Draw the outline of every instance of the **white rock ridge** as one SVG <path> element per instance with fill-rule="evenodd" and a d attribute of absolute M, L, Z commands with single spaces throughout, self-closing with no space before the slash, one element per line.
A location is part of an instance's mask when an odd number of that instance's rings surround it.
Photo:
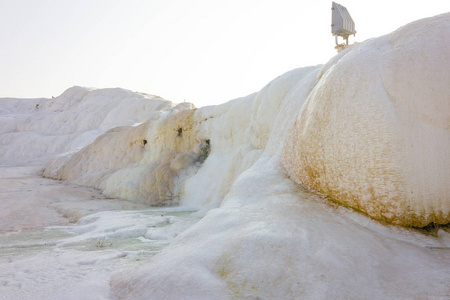
<path fill-rule="evenodd" d="M 112 128 L 119 126 L 128 126 L 151 119 L 160 114 L 160 110 L 171 107 L 172 103 L 159 97 L 141 94 L 118 88 L 94 90 L 89 88 L 79 87 L 71 87 L 60 96 L 52 99 L 16 99 L 8 98 L 0 99 L 0 163 L 16 165 L 42 165 L 56 156 L 68 152 L 72 153 L 93 142 L 99 135 Z"/>
<path fill-rule="evenodd" d="M 390 35 L 367 41 L 342 52 L 325 65 L 296 69 L 279 76 L 257 93 L 219 105 L 196 109 L 187 103 L 174 106 L 171 102 L 118 89 L 96 90 L 74 88 L 55 99 L 37 100 L 15 107 L 16 100 L 3 100 L 2 107 L 15 112 L 0 120 L 4 134 L 0 136 L 0 161 L 33 159 L 33 154 L 41 164 L 59 153 L 69 152 L 47 163 L 44 175 L 102 189 L 105 194 L 156 205 L 177 204 L 200 209 L 193 215 L 202 217 L 198 222 L 176 236 L 170 244 L 145 264 L 112 273 L 106 272 L 108 297 L 123 299 L 447 299 L 449 294 L 450 264 L 447 251 L 450 245 L 449 228 L 438 228 L 433 236 L 413 229 L 387 225 L 338 205 L 333 205 L 287 177 L 336 201 L 362 211 L 374 218 L 408 226 L 423 226 L 431 222 L 448 224 L 448 194 L 449 139 L 448 42 L 449 13 L 407 25 Z M 150 239 L 147 230 L 135 234 Z M 36 142 L 36 153 L 30 151 Z"/>
<path fill-rule="evenodd" d="M 318 82 L 298 116 L 293 136 L 285 145 L 283 163 L 292 179 L 324 195 L 337 202 L 361 211 L 376 219 L 401 225 L 422 227 L 430 223 L 447 224 L 450 219 L 450 13 L 420 20 L 407 25 L 388 35 L 366 41 L 340 53 L 323 68 Z"/>
<path fill-rule="evenodd" d="M 176 181 L 180 175 L 178 171 L 194 164 L 200 157 L 202 141 L 196 140 L 193 131 L 192 117 L 195 111 L 190 104 L 186 103 L 164 111 L 155 111 L 155 116 L 135 127 L 127 126 L 113 128 L 100 136 L 92 143 L 71 156 L 58 158 L 49 163 L 44 171 L 44 176 L 70 181 L 78 184 L 102 189 L 106 195 L 142 202 L 153 205 L 173 205 L 178 196 Z"/>

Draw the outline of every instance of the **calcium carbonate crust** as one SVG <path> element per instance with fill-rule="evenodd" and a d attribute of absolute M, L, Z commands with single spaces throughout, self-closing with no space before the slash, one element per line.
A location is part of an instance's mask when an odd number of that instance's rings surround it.
<path fill-rule="evenodd" d="M 450 53 L 450 12 L 436 17 L 420 20 L 407 25 L 390 34 L 358 44 L 342 52 L 325 65 L 319 76 L 319 80 L 298 115 L 292 138 L 286 141 L 282 163 L 292 179 L 324 195 L 337 202 L 363 212 L 378 220 L 405 226 L 422 227 L 431 223 L 446 224 L 450 222 Z"/>

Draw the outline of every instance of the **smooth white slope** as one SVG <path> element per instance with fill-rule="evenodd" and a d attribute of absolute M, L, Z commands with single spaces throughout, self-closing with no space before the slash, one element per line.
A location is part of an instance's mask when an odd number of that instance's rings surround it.
<path fill-rule="evenodd" d="M 264 132 L 265 126 L 257 127 L 257 117 L 246 127 L 231 133 L 218 131 L 218 135 L 231 140 L 245 132 L 248 141 L 235 150 L 235 164 L 244 170 L 233 183 L 230 191 L 217 209 L 211 211 L 197 224 L 184 233 L 149 264 L 136 271 L 117 274 L 112 281 L 114 295 L 119 298 L 158 299 L 166 296 L 193 299 L 263 298 L 350 299 L 370 298 L 375 299 L 420 297 L 425 298 L 444 298 L 449 296 L 450 290 L 447 283 L 450 278 L 450 267 L 446 250 L 449 234 L 441 230 L 435 238 L 399 228 L 379 225 L 367 218 L 343 209 L 335 209 L 308 192 L 300 190 L 286 178 L 280 165 L 284 137 L 290 139 L 295 133 L 288 133 L 293 119 L 315 84 L 320 87 L 323 74 L 329 66 L 316 78 L 298 80 L 280 98 L 284 100 L 277 113 L 273 108 L 276 104 L 268 105 L 267 116 L 278 116 L 264 119 L 270 122 L 275 119 L 272 132 L 264 150 L 260 154 L 256 147 L 266 143 L 255 138 L 255 145 L 250 145 L 251 132 Z M 364 78 L 368 88 L 355 86 L 354 93 L 365 93 L 371 99 L 377 95 L 370 91 L 371 78 Z M 367 58 L 371 57 L 375 41 L 368 41 Z M 255 106 L 245 114 L 257 116 L 259 107 Z M 351 122 L 350 117 L 335 115 L 340 121 Z M 211 162 L 209 178 L 216 178 L 213 167 Z M 370 67 L 370 60 L 366 63 L 363 58 L 359 65 Z M 250 161 L 250 166 L 247 170 L 241 163 Z M 358 127 L 361 123 L 354 121 L 350 127 Z M 260 98 L 264 98 L 268 87 L 261 92 Z M 204 172 L 208 166 L 206 162 L 199 172 Z M 373 178 L 363 178 L 369 185 Z M 338 81 L 345 83 L 345 77 L 341 76 Z M 355 51 L 363 51 L 363 43 Z M 436 17 L 437 23 L 442 22 L 442 17 Z M 201 174 L 202 181 L 208 176 Z M 361 75 L 352 75 L 359 80 Z M 364 113 L 358 117 L 364 119 Z"/>
<path fill-rule="evenodd" d="M 236 145 L 227 175 L 237 168 L 245 170 L 237 175 L 229 191 L 217 209 L 210 210 L 202 220 L 182 234 L 148 264 L 130 272 L 117 273 L 112 279 L 112 295 L 118 298 L 149 299 L 179 298 L 190 299 L 237 299 L 248 298 L 277 299 L 356 299 L 365 298 L 376 299 L 422 297 L 444 297 L 450 293 L 447 282 L 450 277 L 450 265 L 446 261 L 448 255 L 443 251 L 426 248 L 448 246 L 449 233 L 439 231 L 439 238 L 433 238 L 399 228 L 383 226 L 365 217 L 345 209 L 333 207 L 317 196 L 296 186 L 285 175 L 280 162 L 283 142 L 295 121 L 295 111 L 299 111 L 309 92 L 316 82 L 320 67 L 293 71 L 289 76 L 297 75 L 297 79 L 284 89 L 283 76 L 270 84 L 274 90 L 284 91 L 276 118 L 253 119 L 245 130 L 237 128 L 223 135 L 216 134 L 216 142 L 240 140 L 245 144 Z M 195 176 L 186 181 L 194 186 L 194 181 L 190 182 L 196 176 L 214 186 L 220 186 L 223 169 L 216 169 L 219 159 L 208 164 L 208 160 L 213 159 L 214 149 L 211 156 Z M 273 129 L 269 135 L 265 149 L 257 149 L 251 145 L 251 128 L 265 121 L 273 123 Z M 210 120 L 210 128 L 219 128 L 226 118 Z M 260 107 L 255 102 L 250 111 L 239 111 L 239 115 L 249 115 Z M 197 182 L 209 194 L 214 189 Z M 201 113 L 213 112 L 215 108 L 205 108 Z M 259 93 L 267 93 L 268 86 Z"/>

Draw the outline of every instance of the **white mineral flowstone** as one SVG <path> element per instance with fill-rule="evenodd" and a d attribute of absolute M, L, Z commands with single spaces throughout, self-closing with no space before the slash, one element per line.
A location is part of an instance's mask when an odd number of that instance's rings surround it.
<path fill-rule="evenodd" d="M 44 175 L 52 178 L 71 181 L 78 184 L 102 189 L 105 195 L 143 202 L 154 205 L 162 205 L 175 204 L 171 201 L 177 197 L 176 182 L 179 170 L 191 165 L 197 160 L 201 140 L 196 140 L 192 122 L 192 117 L 195 110 L 191 104 L 184 103 L 168 110 L 154 111 L 154 115 L 145 122 L 136 126 L 125 126 L 113 128 L 97 138 L 94 142 L 72 155 L 55 159 L 48 164 L 44 171 Z"/>
<path fill-rule="evenodd" d="M 291 111 L 299 111 L 309 93 L 298 94 L 298 90 L 310 90 L 314 85 L 319 67 L 307 71 L 298 69 L 297 74 L 303 72 L 304 76 L 289 88 L 283 99 L 271 133 L 264 150 L 243 146 L 236 152 L 239 158 L 237 164 L 243 171 L 237 176 L 219 207 L 211 210 L 196 224 L 178 236 L 174 242 L 153 258 L 151 262 L 136 269 L 112 274 L 111 293 L 116 299 L 162 299 L 166 298 L 205 299 L 353 299 L 367 298 L 375 299 L 423 297 L 438 298 L 447 296 L 450 291 L 446 282 L 450 275 L 450 265 L 445 262 L 448 258 L 449 234 L 441 229 L 436 238 L 399 227 L 382 225 L 362 215 L 341 207 L 333 207 L 322 198 L 294 184 L 284 173 L 281 163 L 283 140 L 289 137 L 288 130 L 295 123 L 295 115 Z M 218 187 L 222 177 L 215 174 L 219 158 L 210 156 L 205 163 L 189 181 L 196 177 Z M 197 181 L 200 186 L 196 192 L 199 196 L 204 191 L 210 195 L 214 189 Z"/>
<path fill-rule="evenodd" d="M 349 48 L 332 59 L 321 71 L 319 80 L 297 118 L 293 135 L 285 144 L 283 163 L 290 177 L 295 181 L 328 197 L 332 200 L 363 212 L 378 220 L 400 225 L 422 227 L 431 223 L 446 224 L 450 222 L 450 26 L 450 13 L 413 22 L 388 35 L 372 39 Z"/>
<path fill-rule="evenodd" d="M 0 99 L 0 164 L 19 165 L 43 165 L 56 156 L 66 153 L 70 154 L 93 142 L 99 135 L 112 128 L 119 126 L 130 126 L 136 123 L 140 123 L 152 118 L 162 110 L 171 106 L 171 102 L 156 96 L 141 94 L 118 88 L 96 90 L 82 87 L 71 87 L 58 97 L 50 99 L 41 98 L 37 99 L 20 99 L 6 98 Z"/>
<path fill-rule="evenodd" d="M 324 65 L 294 69 L 274 79 L 259 92 L 218 105 L 196 108 L 190 103 L 174 104 L 161 98 L 119 89 L 91 89 L 74 87 L 55 99 L 0 99 L 0 209 L 0 298 L 11 299 L 234 299 L 446 299 L 450 297 L 450 235 L 448 226 L 438 226 L 429 232 L 408 227 L 448 222 L 449 142 L 449 13 L 409 24 L 391 34 L 355 45 L 337 55 Z M 44 176 L 69 181 L 60 183 L 39 176 L 45 163 Z M 148 204 L 180 206 L 145 208 Z"/>

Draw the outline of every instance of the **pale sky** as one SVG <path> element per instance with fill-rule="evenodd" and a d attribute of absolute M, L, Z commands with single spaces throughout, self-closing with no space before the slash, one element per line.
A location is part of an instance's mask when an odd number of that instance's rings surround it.
<path fill-rule="evenodd" d="M 331 33 L 331 1 L 327 0 L 123 0 L 0 0 L 0 97 L 32 98 L 57 96 L 74 85 L 99 88 L 116 87 L 157 95 L 175 102 L 192 101 L 197 107 L 221 103 L 256 92 L 271 80 L 287 71 L 299 67 L 326 63 L 336 53 L 334 49 L 334 38 Z M 367 39 L 388 33 L 412 21 L 450 11 L 450 0 L 408 1 L 384 0 L 373 1 L 359 0 L 335 1 L 346 7 L 356 24 L 356 41 L 361 42 Z"/>

